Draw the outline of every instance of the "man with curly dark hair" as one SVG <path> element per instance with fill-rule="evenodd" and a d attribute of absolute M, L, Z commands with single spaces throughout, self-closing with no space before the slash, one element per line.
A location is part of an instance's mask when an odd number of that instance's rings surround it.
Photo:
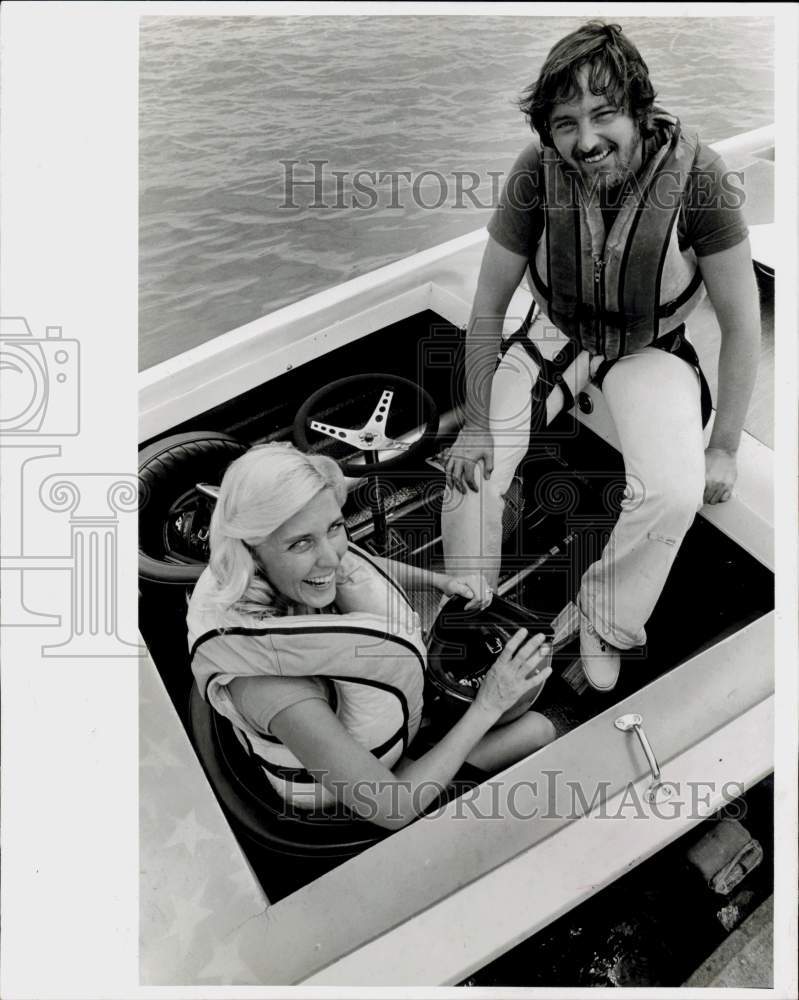
<path fill-rule="evenodd" d="M 446 462 L 452 497 L 443 515 L 444 549 L 448 567 L 477 563 L 487 588 L 497 585 L 504 496 L 535 432 L 559 401 L 569 400 L 569 385 L 557 382 L 547 403 L 537 381 L 544 360 L 534 341 L 550 339 L 553 326 L 568 338 L 576 358 L 570 369 L 573 390 L 590 377 L 602 388 L 624 456 L 628 484 L 619 519 L 601 557 L 585 572 L 573 610 L 579 623 L 582 668 L 590 685 L 604 692 L 615 686 L 620 668 L 620 652 L 645 643 L 645 628 L 684 536 L 700 506 L 729 500 L 736 478 L 736 453 L 755 378 L 760 342 L 759 302 L 739 190 L 730 184 L 722 160 L 695 137 L 683 133 L 678 119 L 657 106 L 646 63 L 618 25 L 590 22 L 559 41 L 549 53 L 538 78 L 519 102 L 538 138 L 517 158 L 492 219 L 466 342 L 466 420 Z M 710 414 L 709 391 L 685 332 L 685 320 L 707 292 L 721 326 L 717 410 L 707 448 L 702 429 Z M 537 320 L 501 344 L 504 317 L 517 287 L 528 270 L 531 290 L 540 310 Z"/>

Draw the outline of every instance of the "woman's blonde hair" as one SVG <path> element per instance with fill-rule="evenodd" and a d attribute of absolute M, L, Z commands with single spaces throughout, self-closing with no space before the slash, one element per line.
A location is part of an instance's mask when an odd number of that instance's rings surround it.
<path fill-rule="evenodd" d="M 337 463 L 327 456 L 304 454 L 288 443 L 273 443 L 254 447 L 233 462 L 225 472 L 210 526 L 210 569 L 217 586 L 210 598 L 222 609 L 261 614 L 274 614 L 280 599 L 261 571 L 253 556 L 252 550 L 301 509 L 323 489 L 331 488 L 339 505 L 343 505 L 347 493 L 343 475 Z"/>

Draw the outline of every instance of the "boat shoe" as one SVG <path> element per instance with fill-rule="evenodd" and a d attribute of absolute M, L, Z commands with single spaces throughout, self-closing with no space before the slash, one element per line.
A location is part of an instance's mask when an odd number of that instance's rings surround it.
<path fill-rule="evenodd" d="M 615 687 L 620 673 L 620 651 L 605 640 L 585 617 L 581 614 L 580 633 L 580 658 L 584 675 L 591 687 L 600 692 L 610 691 Z"/>
<path fill-rule="evenodd" d="M 615 686 L 620 672 L 620 651 L 601 637 L 580 607 L 577 601 L 570 601 L 552 621 L 553 638 L 552 642 L 553 650 L 556 654 L 565 647 L 579 631 L 580 641 L 580 657 L 574 660 L 561 676 L 580 696 L 590 687 L 601 692 L 611 691 Z"/>

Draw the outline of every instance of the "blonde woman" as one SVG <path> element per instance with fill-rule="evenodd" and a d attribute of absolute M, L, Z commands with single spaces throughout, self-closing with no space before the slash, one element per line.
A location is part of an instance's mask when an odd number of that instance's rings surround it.
<path fill-rule="evenodd" d="M 274 788 L 293 806 L 316 809 L 338 800 L 359 815 L 385 828 L 401 828 L 431 804 L 465 762 L 493 771 L 540 748 L 554 738 L 554 728 L 544 716 L 530 710 L 508 724 L 492 729 L 507 710 L 531 702 L 551 670 L 545 637 L 519 630 L 500 653 L 468 710 L 432 749 L 415 761 L 405 754 L 421 722 L 425 656 L 419 621 L 408 601 L 404 589 L 428 587 L 480 603 L 476 583 L 369 555 L 348 540 L 341 509 L 347 493 L 342 475 L 333 459 L 301 453 L 291 445 L 274 444 L 255 447 L 227 468 L 211 524 L 211 558 L 191 597 L 188 620 L 192 668 L 201 693 L 215 709 L 231 721 L 240 741 L 257 759 Z"/>

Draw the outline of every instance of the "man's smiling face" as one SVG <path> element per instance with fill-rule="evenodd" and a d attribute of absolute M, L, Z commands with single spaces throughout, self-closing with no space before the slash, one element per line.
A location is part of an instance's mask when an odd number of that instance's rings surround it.
<path fill-rule="evenodd" d="M 642 165 L 642 143 L 638 122 L 610 96 L 591 93 L 588 84 L 589 69 L 585 66 L 578 76 L 580 92 L 568 101 L 554 104 L 549 120 L 552 140 L 559 154 L 568 165 L 578 170 L 588 188 L 608 189 L 618 186 Z"/>

